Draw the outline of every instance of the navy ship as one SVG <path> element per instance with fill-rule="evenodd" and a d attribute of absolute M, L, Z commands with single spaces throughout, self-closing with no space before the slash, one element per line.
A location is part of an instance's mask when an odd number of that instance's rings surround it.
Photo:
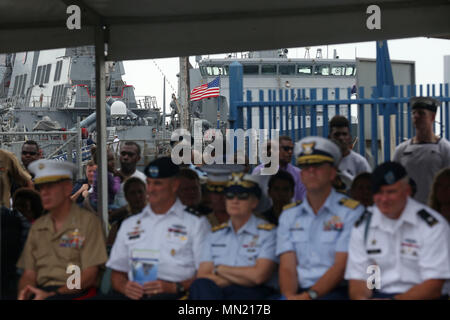
<path fill-rule="evenodd" d="M 76 132 L 77 125 L 82 128 L 83 135 L 92 134 L 95 141 L 96 120 L 95 111 L 95 55 L 93 46 L 15 53 L 0 55 L 0 124 L 1 146 L 18 154 L 25 139 L 35 139 L 42 147 L 45 157 L 65 160 L 72 158 L 71 151 L 75 155 L 77 147 L 85 145 L 85 138 L 75 142 L 71 146 L 68 142 L 66 150 L 61 150 L 61 145 L 66 143 L 71 136 L 70 132 Z M 167 139 L 167 135 L 162 136 L 163 117 L 157 105 L 156 98 L 152 96 L 136 97 L 133 86 L 124 82 L 121 77 L 126 73 L 122 61 L 106 62 L 106 94 L 107 130 L 108 140 L 111 144 L 116 136 L 121 141 L 131 140 L 139 143 L 143 149 L 142 165 L 164 151 L 163 141 Z M 90 157 L 83 151 L 83 160 Z"/>

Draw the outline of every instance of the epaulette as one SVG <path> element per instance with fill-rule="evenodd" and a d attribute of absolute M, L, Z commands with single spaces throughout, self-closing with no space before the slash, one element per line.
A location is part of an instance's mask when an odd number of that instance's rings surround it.
<path fill-rule="evenodd" d="M 219 225 L 211 228 L 212 232 L 215 232 L 222 229 L 226 228 L 228 225 L 228 223 L 223 223 Z"/>
<path fill-rule="evenodd" d="M 268 223 L 264 223 L 266 224 L 259 224 L 257 227 L 257 229 L 265 230 L 269 231 L 276 227 L 274 224 Z"/>
<path fill-rule="evenodd" d="M 301 204 L 302 202 L 303 201 L 299 200 L 295 202 L 293 202 L 291 203 L 284 206 L 283 205 L 283 210 L 286 210 L 292 208 Z"/>
<path fill-rule="evenodd" d="M 192 207 L 187 207 L 186 206 L 185 211 L 198 217 L 202 216 L 201 215 L 199 211 Z"/>
<path fill-rule="evenodd" d="M 356 200 L 349 198 L 342 198 L 339 202 L 340 205 L 343 205 L 349 208 L 354 209 L 360 204 L 360 202 Z"/>
<path fill-rule="evenodd" d="M 355 223 L 354 225 L 355 227 L 359 227 L 359 224 L 360 226 L 362 222 L 370 217 L 372 213 L 371 212 L 366 210 L 367 211 L 364 211 Z"/>
<path fill-rule="evenodd" d="M 431 227 L 438 223 L 439 221 L 428 212 L 424 209 L 423 209 L 418 212 L 418 215 Z"/>

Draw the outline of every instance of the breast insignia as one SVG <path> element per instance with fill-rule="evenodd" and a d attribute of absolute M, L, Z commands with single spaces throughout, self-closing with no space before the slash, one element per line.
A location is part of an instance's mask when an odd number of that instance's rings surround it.
<path fill-rule="evenodd" d="M 349 198 L 342 198 L 339 202 L 339 204 L 347 207 L 351 209 L 355 209 L 360 203 L 359 201 Z"/>
<path fill-rule="evenodd" d="M 299 200 L 295 202 L 293 202 L 284 206 L 283 209 L 284 210 L 286 210 L 292 208 L 301 204 L 302 202 L 303 201 Z"/>
<path fill-rule="evenodd" d="M 217 226 L 212 227 L 212 232 L 215 232 L 222 229 L 226 228 L 228 225 L 228 223 L 223 223 Z"/>
<path fill-rule="evenodd" d="M 418 215 L 431 227 L 438 223 L 439 221 L 428 212 L 424 209 L 423 209 L 418 212 Z"/>
<path fill-rule="evenodd" d="M 259 224 L 257 227 L 257 229 L 265 230 L 269 231 L 275 228 L 276 226 L 274 224 L 266 223 L 264 224 Z"/>

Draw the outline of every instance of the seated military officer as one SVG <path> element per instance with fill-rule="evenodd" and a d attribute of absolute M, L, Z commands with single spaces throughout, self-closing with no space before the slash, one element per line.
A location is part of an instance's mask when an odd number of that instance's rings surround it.
<path fill-rule="evenodd" d="M 299 202 L 286 206 L 280 217 L 277 233 L 277 248 L 276 252 L 280 259 L 279 277 L 281 293 L 289 300 L 330 299 L 346 299 L 347 291 L 343 280 L 347 256 L 348 243 L 352 226 L 362 213 L 363 209 L 358 202 L 335 191 L 332 187 L 332 183 L 336 176 L 337 166 L 342 156 L 337 145 L 331 141 L 320 137 L 307 137 L 297 143 L 295 153 L 297 157 L 297 164 L 301 169 L 301 178 L 306 188 L 306 197 L 303 202 Z"/>
<path fill-rule="evenodd" d="M 197 278 L 191 286 L 189 295 L 189 299 L 210 299 L 214 300 L 245 299 L 265 299 L 274 291 L 267 285 L 273 275 L 277 265 L 275 253 L 276 229 L 275 225 L 268 224 L 265 220 L 255 217 L 252 213 L 258 204 L 258 199 L 261 193 L 257 183 L 250 180 L 242 173 L 233 173 L 232 179 L 225 188 L 226 208 L 230 218 L 228 222 L 212 228 L 211 232 L 206 239 L 201 258 L 201 263 L 197 274 Z"/>
<path fill-rule="evenodd" d="M 96 286 L 99 267 L 105 263 L 107 259 L 104 235 L 100 222 L 96 216 L 76 205 L 70 198 L 72 187 L 72 178 L 75 171 L 75 166 L 68 162 L 59 162 L 48 160 L 38 160 L 31 163 L 28 168 L 35 175 L 34 182 L 40 193 L 44 209 L 49 211 L 49 213 L 37 219 L 31 227 L 24 249 L 17 265 L 24 270 L 23 274 L 19 282 L 19 300 L 31 299 L 34 295 L 34 300 L 49 299 L 71 299 L 85 295 L 88 289 Z"/>
<path fill-rule="evenodd" d="M 351 235 L 349 250 L 349 256 L 345 278 L 349 280 L 349 293 L 351 299 L 385 298 L 400 299 L 436 299 L 440 298 L 445 279 L 450 279 L 450 232 L 448 224 L 440 214 L 410 197 L 411 189 L 406 170 L 401 164 L 393 162 L 386 162 L 377 167 L 373 172 L 372 183 L 375 203 L 356 223 Z"/>
<path fill-rule="evenodd" d="M 207 173 L 207 177 L 204 196 L 206 198 L 206 202 L 212 212 L 205 216 L 212 227 L 217 226 L 229 220 L 229 216 L 226 210 L 225 199 L 225 188 L 231 176 L 231 172 L 241 172 L 246 168 L 242 165 L 224 164 L 212 164 L 210 165 L 203 165 L 202 170 Z"/>
<path fill-rule="evenodd" d="M 124 299 L 174 299 L 182 297 L 192 282 L 199 264 L 202 243 L 209 229 L 206 219 L 201 219 L 189 208 L 185 207 L 177 197 L 177 190 L 179 183 L 177 176 L 179 169 L 169 157 L 161 157 L 148 164 L 144 171 L 147 177 L 147 191 L 149 205 L 144 208 L 142 212 L 123 221 L 116 238 L 107 266 L 112 269 L 112 287 L 116 291 L 111 298 Z"/>

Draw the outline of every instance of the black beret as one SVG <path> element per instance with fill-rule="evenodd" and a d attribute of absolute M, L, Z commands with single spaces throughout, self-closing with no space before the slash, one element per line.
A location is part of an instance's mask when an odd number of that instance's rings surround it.
<path fill-rule="evenodd" d="M 380 188 L 385 185 L 391 185 L 397 182 L 407 176 L 407 173 L 404 167 L 400 164 L 396 162 L 386 162 L 376 167 L 372 174 L 372 190 L 374 194 L 379 192 Z"/>
<path fill-rule="evenodd" d="M 177 175 L 179 171 L 179 167 L 173 163 L 170 157 L 162 157 L 154 160 L 148 164 L 144 170 L 145 175 L 149 178 L 168 178 Z"/>
<path fill-rule="evenodd" d="M 412 110 L 417 109 L 425 109 L 429 110 L 433 112 L 436 112 L 438 107 L 440 103 L 439 100 L 429 97 L 413 97 L 411 98 L 410 99 L 410 103 Z"/>

